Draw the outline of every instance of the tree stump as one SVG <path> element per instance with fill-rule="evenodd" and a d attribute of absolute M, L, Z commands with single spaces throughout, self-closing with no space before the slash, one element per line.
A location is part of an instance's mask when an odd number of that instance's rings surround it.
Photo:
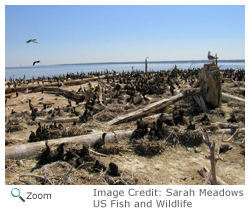
<path fill-rule="evenodd" d="M 213 61 L 212 63 L 210 63 L 204 64 L 204 67 L 200 70 L 199 75 L 199 83 L 201 87 L 202 96 L 208 108 L 213 108 L 220 107 L 221 105 L 221 97 L 222 99 L 221 92 L 221 79 L 220 70 Z"/>

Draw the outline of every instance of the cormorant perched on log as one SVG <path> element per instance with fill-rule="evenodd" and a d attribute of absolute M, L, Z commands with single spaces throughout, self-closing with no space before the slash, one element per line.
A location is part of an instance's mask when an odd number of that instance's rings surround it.
<path fill-rule="evenodd" d="M 67 161 L 67 162 L 71 160 L 72 158 L 76 157 L 76 156 L 75 152 L 71 149 L 69 150 L 68 150 L 65 156 L 65 161 Z"/>
<path fill-rule="evenodd" d="M 94 161 L 94 158 L 90 156 L 88 148 L 87 149 L 86 145 L 83 144 L 83 148 L 79 151 L 76 151 L 76 154 L 79 155 L 79 159 L 78 157 L 75 162 L 76 163 L 75 168 L 78 168 L 82 163 L 86 161 L 89 162 Z"/>
<path fill-rule="evenodd" d="M 38 126 L 39 126 L 36 131 L 36 136 L 37 136 L 42 132 L 42 128 L 40 123 L 39 121 Z"/>
<path fill-rule="evenodd" d="M 54 150 L 51 152 L 50 153 L 47 157 L 46 160 L 46 164 L 49 163 L 50 163 L 60 160 L 64 160 L 64 147 L 62 147 L 66 144 L 65 143 L 61 143 L 56 150 Z"/>
<path fill-rule="evenodd" d="M 101 146 L 105 144 L 105 139 L 106 133 L 103 133 L 102 136 L 103 137 L 99 139 L 94 143 L 93 148 L 96 150 L 100 148 Z"/>
<path fill-rule="evenodd" d="M 49 146 L 48 145 L 48 141 L 47 140 L 45 141 L 46 149 L 44 152 L 43 151 L 39 158 L 40 159 L 38 163 L 36 164 L 40 164 L 43 165 L 47 163 L 47 158 L 50 154 L 50 150 L 51 151 Z"/>
<path fill-rule="evenodd" d="M 61 143 L 58 147 L 57 150 L 57 154 L 54 160 L 51 160 L 53 161 L 51 162 L 60 160 L 63 161 L 64 159 L 64 147 L 65 143 Z"/>

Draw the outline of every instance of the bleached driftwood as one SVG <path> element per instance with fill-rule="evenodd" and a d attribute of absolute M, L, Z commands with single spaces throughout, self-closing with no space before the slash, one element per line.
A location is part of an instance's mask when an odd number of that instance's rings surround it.
<path fill-rule="evenodd" d="M 221 127 L 222 128 L 239 128 L 240 126 L 240 124 L 227 123 L 221 122 L 216 122 L 215 124 Z"/>
<path fill-rule="evenodd" d="M 238 101 L 245 102 L 245 99 L 238 97 L 228 94 L 227 94 L 223 92 L 222 93 L 222 101 L 228 102 L 231 101 Z"/>
<path fill-rule="evenodd" d="M 234 133 L 234 129 L 230 128 L 232 129 L 222 129 L 214 131 L 208 132 L 211 134 L 223 134 L 221 133 L 228 134 L 233 134 Z M 245 132 L 245 128 L 241 128 L 240 127 L 239 132 Z"/>
<path fill-rule="evenodd" d="M 71 117 L 67 118 L 54 118 L 50 119 L 40 118 L 36 118 L 35 121 L 49 123 L 53 122 L 62 123 L 74 122 L 77 121 L 75 122 L 79 121 L 79 117 Z"/>
<path fill-rule="evenodd" d="M 39 141 L 41 142 L 37 142 L 24 144 L 14 146 L 10 146 L 5 148 L 5 158 L 14 159 L 21 159 L 31 157 L 36 155 L 38 151 L 39 151 L 44 148 L 45 148 L 45 141 Z M 101 139 L 101 133 L 97 133 L 99 134 L 94 134 L 75 136 L 73 137 L 63 138 L 48 140 L 48 144 L 49 146 L 53 145 L 56 146 L 62 144 L 60 143 L 72 144 L 76 144 L 74 145 L 81 144 L 90 145 L 92 146 L 100 137 Z M 133 130 L 120 130 L 118 131 L 113 132 L 115 133 L 109 132 L 107 134 L 105 140 L 113 140 L 115 137 L 115 135 L 120 138 L 130 138 L 133 132 Z"/>
<path fill-rule="evenodd" d="M 120 123 L 127 121 L 129 121 L 133 119 L 147 115 L 152 112 L 154 112 L 165 107 L 170 105 L 184 98 L 190 94 L 182 93 L 180 93 L 176 95 L 169 98 L 163 99 L 156 102 L 150 104 L 145 107 L 142 108 L 132 112 L 121 115 L 107 122 L 107 125 L 112 125 Z"/>
<path fill-rule="evenodd" d="M 37 91 L 41 91 L 43 86 L 44 88 L 49 87 L 58 86 L 59 83 L 58 82 L 55 82 L 51 83 L 47 83 L 42 86 L 42 84 L 30 85 L 21 86 L 17 86 L 16 88 L 13 87 L 9 88 L 5 88 L 5 94 L 6 94 L 18 91 L 19 92 L 24 92 L 28 87 L 28 90 L 32 91 L 36 90 Z M 69 80 L 65 81 L 64 84 L 66 86 L 78 85 L 86 83 L 91 81 L 95 81 L 99 79 L 103 79 L 107 76 L 104 75 L 102 75 L 98 77 L 84 78 L 85 79 Z"/>

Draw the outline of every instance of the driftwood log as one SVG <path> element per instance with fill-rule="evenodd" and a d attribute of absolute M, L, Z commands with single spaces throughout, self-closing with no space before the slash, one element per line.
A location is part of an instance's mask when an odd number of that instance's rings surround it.
<path fill-rule="evenodd" d="M 163 99 L 156 102 L 150 104 L 142 108 L 132 112 L 130 112 L 126 114 L 121 115 L 107 122 L 107 125 L 112 125 L 124 122 L 129 121 L 136 118 L 148 115 L 149 113 L 154 112 L 165 107 L 175 103 L 176 102 L 184 98 L 190 94 L 186 93 L 180 93 L 176 95 L 169 98 Z"/>
<path fill-rule="evenodd" d="M 226 102 L 233 101 L 238 101 L 245 102 L 245 99 L 235 96 L 222 92 L 222 101 Z"/>
<path fill-rule="evenodd" d="M 37 84 L 35 85 L 18 86 L 15 88 L 13 87 L 9 88 L 5 88 L 5 94 L 6 94 L 18 91 L 19 92 L 23 92 L 27 89 L 32 92 L 35 90 L 38 90 L 40 88 L 41 91 L 43 86 L 39 84 Z M 99 76 L 101 77 L 83 78 L 85 79 L 69 80 L 64 82 L 64 85 L 67 86 L 78 85 L 86 83 L 92 81 L 100 79 L 104 79 L 106 76 L 104 75 Z M 53 82 L 55 83 L 46 83 L 44 86 L 44 88 L 48 87 L 52 87 L 54 86 L 58 87 L 58 82 Z M 6 82 L 5 84 L 7 84 Z"/>
<path fill-rule="evenodd" d="M 56 123 L 61 123 L 76 122 L 74 121 L 78 122 L 79 121 L 79 117 L 70 117 L 68 118 L 54 118 L 50 119 L 40 118 L 36 118 L 35 121 L 47 123 L 58 122 Z"/>
<path fill-rule="evenodd" d="M 37 152 L 44 148 L 45 148 L 45 141 L 39 141 L 41 142 L 37 142 L 24 144 L 13 146 L 5 147 L 5 158 L 14 159 L 22 159 L 35 156 Z M 56 146 L 62 144 L 60 143 L 73 144 L 83 144 L 90 145 L 92 146 L 100 137 L 101 139 L 101 132 L 96 134 L 82 135 L 73 137 L 63 138 L 48 140 L 48 144 L 49 146 L 53 145 Z M 105 140 L 112 140 L 117 137 L 122 139 L 126 138 L 130 138 L 133 132 L 133 130 L 119 130 L 121 131 L 109 132 L 107 134 Z"/>

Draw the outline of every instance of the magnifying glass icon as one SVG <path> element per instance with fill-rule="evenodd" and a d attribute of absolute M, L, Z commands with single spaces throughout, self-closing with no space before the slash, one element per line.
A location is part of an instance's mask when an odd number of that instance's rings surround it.
<path fill-rule="evenodd" d="M 13 188 L 11 192 L 11 195 L 14 197 L 19 197 L 24 203 L 25 201 L 20 195 L 20 190 L 17 188 Z"/>

